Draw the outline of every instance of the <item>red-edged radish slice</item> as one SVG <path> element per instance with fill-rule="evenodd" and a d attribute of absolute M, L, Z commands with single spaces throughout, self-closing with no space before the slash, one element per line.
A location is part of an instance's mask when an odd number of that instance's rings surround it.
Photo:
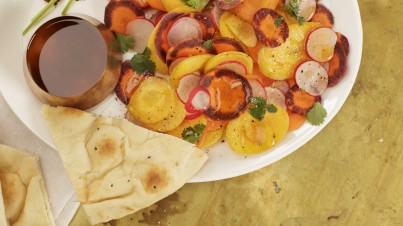
<path fill-rule="evenodd" d="M 185 120 L 192 120 L 198 117 L 203 114 L 203 111 L 199 111 L 191 113 L 187 112 L 185 116 Z"/>
<path fill-rule="evenodd" d="M 312 17 L 314 14 L 316 10 L 316 0 L 300 0 L 300 2 L 298 8 L 298 14 L 297 16 L 303 17 L 305 21 L 309 21 Z M 290 0 L 286 0 L 285 3 L 285 4 L 289 4 Z"/>
<path fill-rule="evenodd" d="M 167 13 L 162 12 L 156 16 L 155 19 L 155 24 L 157 25 Z"/>
<path fill-rule="evenodd" d="M 139 53 L 143 52 L 146 47 L 147 47 L 148 41 L 154 29 L 154 25 L 152 21 L 146 19 L 140 18 L 132 21 L 127 24 L 125 34 L 133 37 L 134 43 L 133 48 L 132 48 L 135 52 Z"/>
<path fill-rule="evenodd" d="M 189 98 L 189 96 L 191 92 L 194 88 L 198 86 L 200 79 L 200 75 L 192 73 L 184 76 L 179 80 L 179 85 L 176 91 L 178 96 L 181 101 L 181 102 L 186 103 Z"/>
<path fill-rule="evenodd" d="M 303 90 L 309 94 L 313 96 L 318 96 L 322 94 L 326 88 L 328 84 L 328 75 L 325 68 L 319 63 L 315 61 L 307 61 L 302 63 L 296 68 L 295 73 L 295 81 L 299 88 Z"/>
<path fill-rule="evenodd" d="M 248 81 L 252 89 L 252 96 L 255 97 L 261 97 L 265 99 L 267 98 L 266 92 L 264 87 L 263 86 L 259 81 L 255 80 L 250 80 Z"/>
<path fill-rule="evenodd" d="M 285 102 L 285 96 L 279 89 L 270 87 L 265 87 L 265 89 L 267 97 L 267 103 L 270 104 L 276 104 L 283 108 L 283 109 L 287 109 Z"/>
<path fill-rule="evenodd" d="M 247 70 L 246 66 L 242 63 L 238 61 L 227 61 L 219 64 L 216 68 L 217 69 L 226 69 L 231 70 L 235 72 L 240 75 L 245 75 L 247 74 Z"/>
<path fill-rule="evenodd" d="M 202 112 L 206 110 L 210 105 L 210 95 L 208 89 L 204 87 L 200 86 L 198 86 L 192 90 L 186 103 L 185 104 L 185 109 L 190 113 L 194 113 L 200 111 Z"/>
<path fill-rule="evenodd" d="M 188 57 L 180 57 L 176 59 L 169 65 L 168 72 L 170 75 L 171 73 L 176 66 L 181 62 L 187 58 Z"/>
<path fill-rule="evenodd" d="M 144 14 L 145 18 L 153 22 L 154 24 L 156 16 L 160 14 L 161 12 L 162 14 L 162 11 L 152 8 L 146 8 L 148 9 L 144 10 Z"/>
<path fill-rule="evenodd" d="M 215 6 L 211 9 L 210 13 L 211 11 L 211 16 L 213 23 L 214 26 L 217 32 L 220 32 L 220 28 L 219 26 L 221 17 L 224 11 L 223 10 L 216 6 Z"/>
<path fill-rule="evenodd" d="M 284 95 L 288 92 L 290 87 L 289 86 L 288 82 L 284 80 L 278 80 L 274 81 L 270 86 L 273 88 L 276 88 L 280 90 Z"/>
<path fill-rule="evenodd" d="M 169 29 L 167 36 L 168 43 L 170 46 L 174 46 L 180 42 L 186 39 L 195 38 L 202 38 L 203 34 L 202 28 L 200 26 L 198 22 L 194 19 L 190 17 L 182 17 L 175 21 Z"/>
<path fill-rule="evenodd" d="M 328 27 L 320 27 L 313 30 L 308 34 L 305 45 L 306 50 L 309 57 L 316 61 L 321 62 L 325 62 L 330 60 L 333 56 L 336 43 L 337 39 L 337 35 L 335 31 Z"/>

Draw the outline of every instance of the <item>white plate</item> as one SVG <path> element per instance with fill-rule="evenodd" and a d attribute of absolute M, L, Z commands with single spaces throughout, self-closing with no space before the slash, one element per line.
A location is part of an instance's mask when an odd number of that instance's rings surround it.
<path fill-rule="evenodd" d="M 193 178 L 191 182 L 213 181 L 237 176 L 254 171 L 281 159 L 299 148 L 317 134 L 336 114 L 342 106 L 350 92 L 356 78 L 360 64 L 362 48 L 362 28 L 358 3 L 354 0 L 323 0 L 322 3 L 330 8 L 334 15 L 335 19 L 334 29 L 342 33 L 350 40 L 350 54 L 348 58 L 348 69 L 344 79 L 335 88 L 329 88 L 323 95 L 323 104 L 329 114 L 324 123 L 317 128 L 306 123 L 298 130 L 288 134 L 284 140 L 277 147 L 258 155 L 244 157 L 233 153 L 226 143 L 220 143 L 209 150 L 209 160 L 197 175 Z M 5 99 L 16 114 L 26 126 L 42 140 L 54 148 L 54 144 L 46 125 L 40 113 L 41 103 L 33 96 L 25 82 L 22 70 L 22 58 L 24 44 L 37 26 L 32 29 L 23 39 L 21 32 L 30 19 L 43 5 L 42 1 L 31 1 L 31 5 L 24 0 L 8 1 L 0 1 L 0 26 L 2 33 L 0 43 L 0 89 Z M 108 0 L 87 0 L 85 1 L 74 2 L 73 7 L 70 12 L 87 14 L 103 21 L 104 7 Z M 62 1 L 58 8 L 47 16 L 46 19 L 59 15 L 66 1 Z"/>

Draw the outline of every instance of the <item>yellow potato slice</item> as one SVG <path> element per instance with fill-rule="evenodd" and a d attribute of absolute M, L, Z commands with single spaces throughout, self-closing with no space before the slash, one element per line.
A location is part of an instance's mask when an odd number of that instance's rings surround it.
<path fill-rule="evenodd" d="M 240 18 L 233 13 L 229 11 L 227 11 L 222 14 L 222 16 L 220 20 L 220 32 L 225 25 L 228 29 L 237 40 L 245 45 L 245 46 L 250 47 L 254 47 L 257 43 L 257 39 L 253 26 Z M 224 27 L 224 32 L 226 29 Z"/>
<path fill-rule="evenodd" d="M 166 80 L 156 77 L 148 77 L 141 83 L 137 89 L 133 94 L 127 107 L 133 118 L 143 123 L 155 123 L 160 121 L 167 117 L 175 110 L 176 100 L 177 97 L 175 91 Z"/>
<path fill-rule="evenodd" d="M 149 48 L 151 52 L 150 59 L 151 60 L 156 64 L 156 71 L 163 74 L 168 74 L 168 67 L 166 63 L 164 63 L 158 55 L 157 52 L 154 42 L 156 34 L 156 32 L 159 26 L 159 23 L 154 29 L 149 38 L 147 47 Z"/>
<path fill-rule="evenodd" d="M 237 40 L 237 38 L 232 32 L 226 24 L 227 22 L 228 17 L 232 14 L 226 10 L 222 15 L 219 22 L 220 26 L 220 33 L 222 37 L 226 37 L 231 38 Z"/>
<path fill-rule="evenodd" d="M 190 57 L 182 61 L 177 65 L 175 66 L 170 75 L 170 80 L 172 85 L 176 88 L 179 86 L 179 80 L 184 76 L 191 73 L 198 72 L 202 72 L 204 68 L 207 61 L 211 59 L 214 56 L 210 54 L 204 54 L 202 55 L 198 55 Z"/>
<path fill-rule="evenodd" d="M 199 12 L 207 5 L 209 1 L 201 1 L 201 5 L 202 4 L 199 9 L 195 9 L 189 6 L 182 0 L 161 0 L 161 1 L 163 5 L 167 10 L 169 12 L 185 12 L 183 13 L 192 12 Z"/>
<path fill-rule="evenodd" d="M 253 70 L 253 61 L 251 57 L 244 53 L 240 52 L 232 51 L 228 51 L 230 52 L 224 52 L 217 55 L 213 57 L 207 62 L 204 70 L 204 74 L 206 74 L 213 70 L 219 65 L 224 62 L 231 61 L 236 61 L 241 63 L 246 67 L 247 73 L 248 74 L 252 74 Z"/>
<path fill-rule="evenodd" d="M 226 139 L 232 150 L 239 154 L 245 155 L 252 154 L 257 154 L 267 150 L 278 144 L 284 137 L 287 131 L 289 122 L 288 115 L 284 109 L 277 105 L 277 113 L 271 113 L 267 112 L 261 121 L 254 118 L 247 112 L 246 112 L 236 119 L 228 123 L 226 130 Z"/>
<path fill-rule="evenodd" d="M 183 103 L 177 98 L 176 99 L 175 103 L 176 101 L 175 107 L 173 112 L 169 114 L 169 116 L 160 121 L 159 121 L 155 123 L 147 123 L 143 124 L 144 126 L 145 127 L 154 131 L 161 132 L 167 132 L 176 128 L 182 123 L 186 115 L 186 110 Z"/>
<path fill-rule="evenodd" d="M 266 47 L 260 49 L 258 57 L 258 62 L 261 72 L 266 76 L 271 79 L 278 80 L 284 80 L 293 77 L 295 67 L 300 63 L 308 59 L 305 49 L 305 39 L 310 30 L 321 25 L 318 23 L 306 22 L 301 25 L 295 24 L 289 25 L 289 36 L 286 41 L 286 42 L 279 46 L 274 48 Z"/>

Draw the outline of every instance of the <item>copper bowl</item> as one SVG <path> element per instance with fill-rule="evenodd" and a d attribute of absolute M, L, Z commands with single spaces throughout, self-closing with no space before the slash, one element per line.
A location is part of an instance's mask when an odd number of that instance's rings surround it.
<path fill-rule="evenodd" d="M 81 15 L 68 15 L 54 18 L 46 22 L 36 30 L 30 40 L 24 55 L 24 72 L 25 78 L 29 87 L 35 96 L 42 102 L 50 105 L 57 106 L 73 107 L 84 110 L 93 107 L 102 101 L 112 92 L 118 81 L 120 72 L 121 58 L 117 41 L 113 33 L 105 27 L 106 26 L 92 17 Z"/>

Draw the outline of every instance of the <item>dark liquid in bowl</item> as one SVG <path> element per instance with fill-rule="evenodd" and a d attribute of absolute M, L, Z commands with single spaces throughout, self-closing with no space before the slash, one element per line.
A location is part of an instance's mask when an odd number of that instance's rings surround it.
<path fill-rule="evenodd" d="M 75 17 L 65 17 L 49 20 L 46 24 L 36 31 L 29 44 L 27 55 L 27 60 L 28 68 L 36 84 L 51 95 L 65 97 L 80 95 L 95 85 L 102 75 L 107 63 L 107 48 L 104 40 L 98 30 L 90 23 L 82 19 Z"/>

